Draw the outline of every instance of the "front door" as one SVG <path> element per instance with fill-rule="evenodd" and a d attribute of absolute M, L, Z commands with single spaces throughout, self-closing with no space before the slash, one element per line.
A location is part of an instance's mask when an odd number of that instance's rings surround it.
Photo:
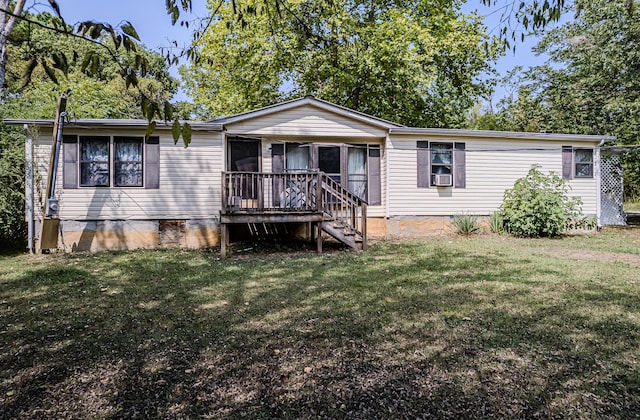
<path fill-rule="evenodd" d="M 342 184 L 341 167 L 341 146 L 323 146 L 318 146 L 318 169 L 337 182 Z"/>
<path fill-rule="evenodd" d="M 259 139 L 230 138 L 228 141 L 228 160 L 227 165 L 228 171 L 235 172 L 249 172 L 246 174 L 239 174 L 234 178 L 232 195 L 242 197 L 242 199 L 258 199 L 258 176 L 250 173 L 256 173 L 260 171 L 260 155 L 261 143 Z"/>

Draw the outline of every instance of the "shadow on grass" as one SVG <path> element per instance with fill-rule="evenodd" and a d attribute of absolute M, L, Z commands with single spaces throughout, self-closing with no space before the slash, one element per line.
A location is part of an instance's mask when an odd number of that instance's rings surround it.
<path fill-rule="evenodd" d="M 167 251 L 70 256 L 18 261 L 15 268 L 2 271 L 0 312 L 4 323 L 0 361 L 0 417 L 301 417 L 435 417 L 626 416 L 640 411 L 638 385 L 638 291 L 605 286 L 566 287 L 566 267 L 505 254 L 481 255 L 440 246 L 396 245 L 377 246 L 367 253 L 344 253 L 300 258 L 272 257 L 221 262 L 207 252 Z M 634 311 L 625 318 L 616 315 L 615 301 Z"/>

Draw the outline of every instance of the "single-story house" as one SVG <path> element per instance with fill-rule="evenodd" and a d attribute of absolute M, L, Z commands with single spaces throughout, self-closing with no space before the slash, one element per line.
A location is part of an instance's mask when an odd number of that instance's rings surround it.
<path fill-rule="evenodd" d="M 309 235 L 326 232 L 354 247 L 366 243 L 366 237 L 411 237 L 448 232 L 452 215 L 464 213 L 487 216 L 499 208 L 505 192 L 536 163 L 545 171 L 555 171 L 569 180 L 572 194 L 582 198 L 584 215 L 596 216 L 601 225 L 601 187 L 600 146 L 611 137 L 561 134 L 482 131 L 407 127 L 311 97 L 306 97 L 207 122 L 191 122 L 192 140 L 188 147 L 174 143 L 170 125 L 159 121 L 153 135 L 145 140 L 146 120 L 75 120 L 64 124 L 55 195 L 59 204 L 58 247 L 64 250 L 87 250 L 153 248 L 167 246 L 203 247 L 225 245 L 239 227 L 254 233 L 302 226 Z M 36 224 L 44 208 L 43 183 L 47 175 L 54 120 L 14 120 L 5 122 L 29 126 L 28 135 L 33 141 L 36 181 L 33 194 Z"/>

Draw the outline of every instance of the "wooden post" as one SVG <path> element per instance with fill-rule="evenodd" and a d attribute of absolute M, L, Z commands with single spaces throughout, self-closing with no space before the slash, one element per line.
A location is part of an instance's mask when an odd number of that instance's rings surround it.
<path fill-rule="evenodd" d="M 318 254 L 322 254 L 323 243 L 322 242 L 322 221 L 320 221 L 316 223 L 316 227 L 317 231 L 316 230 L 317 236 L 317 252 Z"/>
<path fill-rule="evenodd" d="M 362 251 L 366 250 L 367 246 L 367 205 L 363 203 L 362 206 Z"/>
<path fill-rule="evenodd" d="M 220 224 L 221 236 L 220 240 L 221 254 L 221 259 L 225 259 L 227 255 L 227 245 L 228 235 L 227 228 L 228 230 L 227 224 L 222 223 Z"/>

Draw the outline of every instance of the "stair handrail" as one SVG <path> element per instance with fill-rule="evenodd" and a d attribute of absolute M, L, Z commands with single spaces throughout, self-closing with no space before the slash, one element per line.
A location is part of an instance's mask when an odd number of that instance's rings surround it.
<path fill-rule="evenodd" d="M 319 175 L 321 179 L 322 191 L 321 202 L 322 211 L 332 219 L 346 224 L 345 227 L 352 230 L 363 238 L 363 244 L 366 237 L 366 210 L 367 202 L 321 171 Z M 360 208 L 360 213 L 357 212 Z"/>

